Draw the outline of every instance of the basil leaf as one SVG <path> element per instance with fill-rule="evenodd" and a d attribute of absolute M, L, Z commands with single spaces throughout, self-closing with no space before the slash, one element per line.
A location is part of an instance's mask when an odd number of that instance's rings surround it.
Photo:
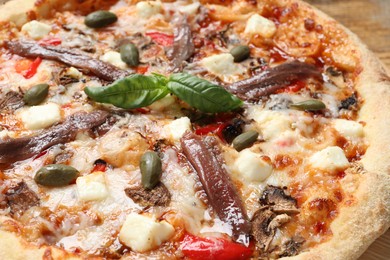
<path fill-rule="evenodd" d="M 191 106 L 198 109 L 203 112 L 210 113 L 226 112 L 227 111 L 233 110 L 241 106 L 243 102 L 240 99 L 228 92 L 222 87 L 214 84 L 208 81 L 186 73 L 179 73 L 175 74 L 172 74 L 167 85 L 168 89 L 177 96 Z"/>
<path fill-rule="evenodd" d="M 138 74 L 134 74 L 119 80 L 107 86 L 101 87 L 86 87 L 84 90 L 87 95 L 93 100 L 98 102 L 111 104 L 117 107 L 128 109 L 138 108 L 147 106 L 167 95 L 169 91 L 166 86 L 166 84 L 161 77 L 149 76 Z"/>

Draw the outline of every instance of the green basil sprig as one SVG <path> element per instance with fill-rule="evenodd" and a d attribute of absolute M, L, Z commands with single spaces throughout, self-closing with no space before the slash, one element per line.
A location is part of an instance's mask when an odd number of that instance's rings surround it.
<path fill-rule="evenodd" d="M 173 74 L 168 78 L 159 74 L 155 74 L 148 76 L 138 74 L 134 74 L 104 87 L 88 87 L 83 91 L 92 99 L 98 102 L 111 104 L 121 108 L 130 109 L 145 107 L 162 98 L 171 92 L 187 103 L 191 106 L 203 112 L 210 113 L 214 113 L 230 111 L 240 107 L 243 103 L 240 99 L 228 92 L 223 88 L 208 81 L 186 73 Z"/>
<path fill-rule="evenodd" d="M 147 76 L 139 74 L 134 74 L 119 80 L 109 85 L 102 87 L 86 87 L 84 90 L 87 95 L 93 100 L 98 102 L 111 104 L 118 107 L 126 109 L 131 109 L 143 107 L 150 105 L 156 101 L 166 96 L 169 92 L 165 85 L 165 82 L 162 82 L 159 77 L 153 76 Z"/>
<path fill-rule="evenodd" d="M 228 92 L 223 88 L 208 81 L 186 73 L 178 73 L 172 75 L 169 79 L 167 86 L 170 91 L 191 106 L 198 109 L 203 112 L 212 113 L 224 112 L 236 109 L 242 105 L 242 101 L 240 99 Z"/>

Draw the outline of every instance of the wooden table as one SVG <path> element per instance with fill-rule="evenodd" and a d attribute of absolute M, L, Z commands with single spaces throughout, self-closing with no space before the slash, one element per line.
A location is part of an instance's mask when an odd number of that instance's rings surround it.
<path fill-rule="evenodd" d="M 390 0 L 305 0 L 307 1 L 330 15 L 357 34 L 380 59 L 390 68 Z M 367 251 L 362 256 L 359 260 L 384 260 L 390 259 L 390 229 L 383 236 L 373 243 Z M 8 0 L 0 0 L 0 3 L 6 2 Z"/>
<path fill-rule="evenodd" d="M 337 20 L 357 34 L 368 46 L 387 66 L 390 70 L 390 0 L 305 0 L 314 5 Z M 390 259 L 390 229 L 385 234 L 372 244 L 367 251 L 363 254 L 359 260 L 384 260 Z"/>

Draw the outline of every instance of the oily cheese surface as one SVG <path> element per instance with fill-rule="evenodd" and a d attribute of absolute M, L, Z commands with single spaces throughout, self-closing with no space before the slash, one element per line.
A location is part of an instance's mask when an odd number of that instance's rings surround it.
<path fill-rule="evenodd" d="M 353 191 L 357 203 L 348 207 L 342 207 L 338 216 L 331 224 L 333 235 L 331 239 L 314 247 L 303 253 L 292 258 L 301 259 L 328 259 L 337 255 L 337 259 L 355 259 L 369 246 L 369 244 L 389 227 L 390 205 L 390 192 L 387 188 L 390 184 L 390 131 L 388 127 L 390 119 L 385 116 L 390 110 L 390 83 L 389 78 L 379 61 L 366 48 L 356 36 L 319 11 L 304 3 L 299 2 L 301 8 L 307 8 L 309 13 L 313 9 L 315 18 L 328 26 L 338 28 L 346 31 L 349 37 L 346 43 L 351 42 L 359 53 L 359 65 L 362 70 L 357 79 L 356 89 L 365 101 L 358 115 L 358 120 L 365 122 L 364 132 L 369 144 L 365 155 L 361 161 L 364 176 L 358 179 Z M 63 11 L 62 4 L 55 1 L 41 1 L 37 7 L 32 7 L 34 1 L 15 1 L 11 4 L 4 5 L 0 11 L 7 20 L 11 20 L 18 24 L 22 24 L 34 17 L 47 16 L 51 7 L 55 7 Z M 38 248 L 31 247 L 3 230 L 0 234 L 1 239 L 8 242 L 2 244 L 6 250 L 2 250 L 5 258 L 14 257 L 21 260 L 25 255 L 36 254 L 36 257 L 43 255 L 51 255 L 57 259 L 65 258 L 66 253 L 56 249 Z M 85 0 L 82 7 L 88 10 L 91 5 L 93 9 L 93 4 Z M 20 257 L 16 254 L 12 256 L 6 254 L 11 251 L 20 253 Z M 70 2 L 64 9 L 72 9 L 71 4 L 78 5 Z M 280 1 L 287 5 L 297 1 Z M 355 180 L 346 179 L 345 182 L 354 182 Z M 18 10 L 15 14 L 9 10 Z M 372 113 L 379 110 L 383 113 Z M 29 10 L 37 10 L 35 14 Z M 354 167 L 351 171 L 358 171 Z"/>

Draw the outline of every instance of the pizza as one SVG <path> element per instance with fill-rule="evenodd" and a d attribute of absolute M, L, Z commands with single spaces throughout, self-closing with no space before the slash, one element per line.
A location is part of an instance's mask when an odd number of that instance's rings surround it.
<path fill-rule="evenodd" d="M 276 259 L 356 259 L 378 237 L 390 227 L 390 117 L 390 79 L 384 67 L 356 36 L 337 22 L 303 1 L 295 0 L 195 0 L 172 1 L 12 0 L 0 8 L 0 248 L 0 259 Z"/>

